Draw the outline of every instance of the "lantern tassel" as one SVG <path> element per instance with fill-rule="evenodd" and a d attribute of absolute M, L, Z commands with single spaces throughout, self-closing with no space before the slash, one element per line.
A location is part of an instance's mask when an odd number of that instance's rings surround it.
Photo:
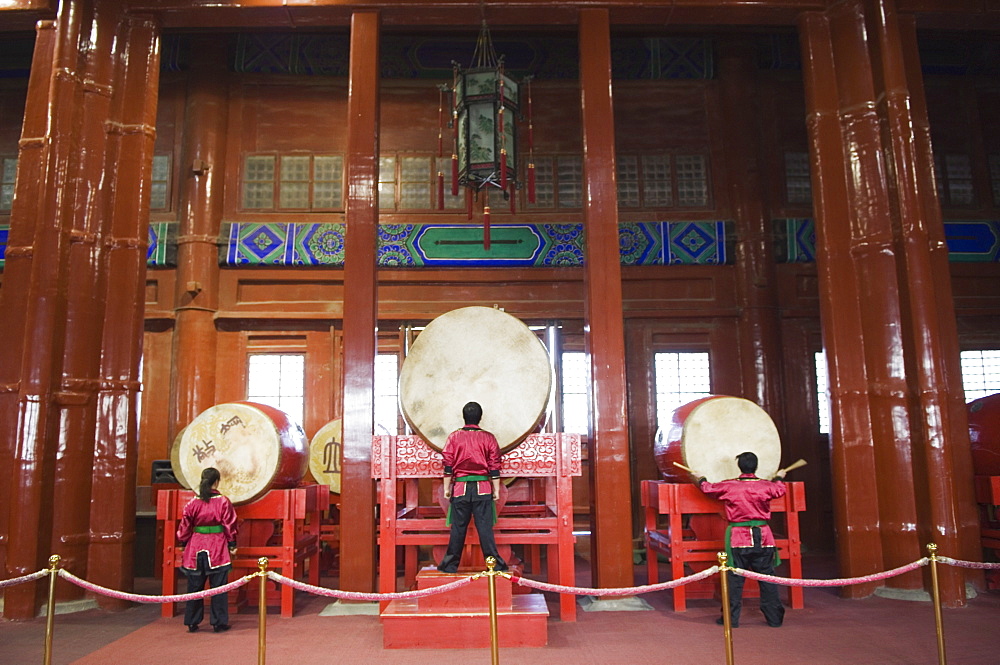
<path fill-rule="evenodd" d="M 459 170 L 458 167 L 458 159 L 457 154 L 452 153 L 451 176 L 451 192 L 454 197 L 458 195 L 459 182 L 458 175 Z"/>
<path fill-rule="evenodd" d="M 508 182 L 507 173 L 507 153 L 505 149 L 501 149 L 500 156 L 500 189 L 506 191 Z"/>
<path fill-rule="evenodd" d="M 489 251 L 491 246 L 490 229 L 490 206 L 486 205 L 484 208 L 483 220 L 484 226 L 484 250 Z"/>
<path fill-rule="evenodd" d="M 444 178 L 443 174 L 440 170 L 437 175 L 438 180 L 437 184 L 438 194 L 438 210 L 444 210 Z"/>
<path fill-rule="evenodd" d="M 528 166 L 527 181 L 528 199 L 529 203 L 534 204 L 536 200 L 535 195 L 535 167 L 534 163 L 529 163 Z"/>

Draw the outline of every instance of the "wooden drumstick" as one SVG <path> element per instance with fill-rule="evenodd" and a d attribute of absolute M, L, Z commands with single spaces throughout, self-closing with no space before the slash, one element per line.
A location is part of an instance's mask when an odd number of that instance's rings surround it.
<path fill-rule="evenodd" d="M 806 465 L 807 463 L 805 460 L 801 458 L 795 462 L 794 462 L 787 467 L 778 471 L 778 473 L 782 473 L 782 472 L 786 473 L 790 471 L 801 467 Z"/>
<path fill-rule="evenodd" d="M 692 474 L 697 475 L 697 474 L 694 470 L 675 461 L 675 462 L 672 463 L 677 467 Z"/>

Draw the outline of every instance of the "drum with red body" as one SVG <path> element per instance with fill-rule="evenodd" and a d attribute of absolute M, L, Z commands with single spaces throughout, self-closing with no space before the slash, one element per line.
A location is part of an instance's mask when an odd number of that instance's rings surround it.
<path fill-rule="evenodd" d="M 698 399 L 683 405 L 673 411 L 670 425 L 658 429 L 654 445 L 654 455 L 659 469 L 665 479 L 674 482 L 687 482 L 693 480 L 690 474 L 675 466 L 674 461 L 690 468 L 697 474 L 715 482 L 737 477 L 740 473 L 735 457 L 746 451 L 755 453 L 758 458 L 757 477 L 770 478 L 778 471 L 781 455 L 781 443 L 776 427 L 767 413 L 752 401 L 735 397 L 715 395 Z"/>
<path fill-rule="evenodd" d="M 973 400 L 967 404 L 970 438 L 974 471 L 975 475 L 990 476 L 1000 476 L 1000 393 Z"/>
<path fill-rule="evenodd" d="M 240 401 L 213 406 L 196 417 L 183 431 L 177 456 L 181 474 L 196 488 L 203 469 L 211 466 L 217 468 L 221 475 L 219 491 L 236 504 L 252 502 L 271 490 L 297 487 L 308 468 L 308 443 L 302 427 L 281 410 L 259 403 Z"/>

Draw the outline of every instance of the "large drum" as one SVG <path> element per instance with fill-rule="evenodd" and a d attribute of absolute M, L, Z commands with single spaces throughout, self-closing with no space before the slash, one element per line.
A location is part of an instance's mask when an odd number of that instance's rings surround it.
<path fill-rule="evenodd" d="M 211 407 L 195 418 L 183 431 L 177 457 L 181 473 L 196 490 L 203 469 L 212 466 L 221 472 L 219 490 L 236 504 L 254 501 L 270 490 L 296 487 L 304 476 L 308 462 L 308 445 L 303 429 L 285 413 L 271 406 L 250 402 L 231 402 Z"/>
<path fill-rule="evenodd" d="M 341 490 L 341 470 L 343 443 L 341 419 L 336 419 L 327 423 L 315 434 L 310 442 L 309 451 L 309 468 L 310 472 L 317 483 L 327 485 L 331 493 L 339 494 Z"/>
<path fill-rule="evenodd" d="M 659 469 L 666 480 L 677 482 L 691 481 L 690 475 L 672 464 L 677 462 L 692 469 L 713 483 L 739 476 L 740 472 L 735 457 L 741 453 L 749 451 L 758 456 L 757 477 L 770 478 L 778 471 L 781 457 L 781 445 L 777 429 L 768 414 L 753 402 L 742 398 L 723 396 L 708 396 L 682 405 L 673 411 L 670 425 L 657 431 L 654 447 L 654 455 Z"/>
<path fill-rule="evenodd" d="M 547 351 L 536 335 L 520 320 L 498 309 L 476 306 L 454 310 L 437 317 L 418 335 L 402 366 L 399 381 L 400 410 L 411 428 L 437 450 L 443 449 L 449 433 L 463 426 L 462 407 L 473 400 L 481 405 L 484 413 L 481 426 L 496 436 L 503 452 L 513 449 L 543 421 L 552 385 L 552 372 Z"/>
<path fill-rule="evenodd" d="M 975 475 L 994 476 L 1000 475 L 1000 393 L 973 400 L 967 404 L 970 438 L 974 471 Z"/>

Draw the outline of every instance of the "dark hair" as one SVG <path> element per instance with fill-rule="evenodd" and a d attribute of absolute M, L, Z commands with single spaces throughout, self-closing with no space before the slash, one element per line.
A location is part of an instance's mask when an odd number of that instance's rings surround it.
<path fill-rule="evenodd" d="M 211 498 L 213 485 L 220 480 L 221 474 L 215 467 L 208 467 L 202 470 L 201 479 L 199 485 L 198 497 L 202 500 L 208 502 Z"/>
<path fill-rule="evenodd" d="M 463 414 L 465 425 L 477 425 L 480 423 L 482 416 L 482 407 L 476 402 L 468 402 L 463 408 Z"/>
<path fill-rule="evenodd" d="M 753 473 L 757 470 L 758 464 L 758 457 L 752 452 L 744 452 L 736 456 L 736 457 L 741 473 Z"/>

